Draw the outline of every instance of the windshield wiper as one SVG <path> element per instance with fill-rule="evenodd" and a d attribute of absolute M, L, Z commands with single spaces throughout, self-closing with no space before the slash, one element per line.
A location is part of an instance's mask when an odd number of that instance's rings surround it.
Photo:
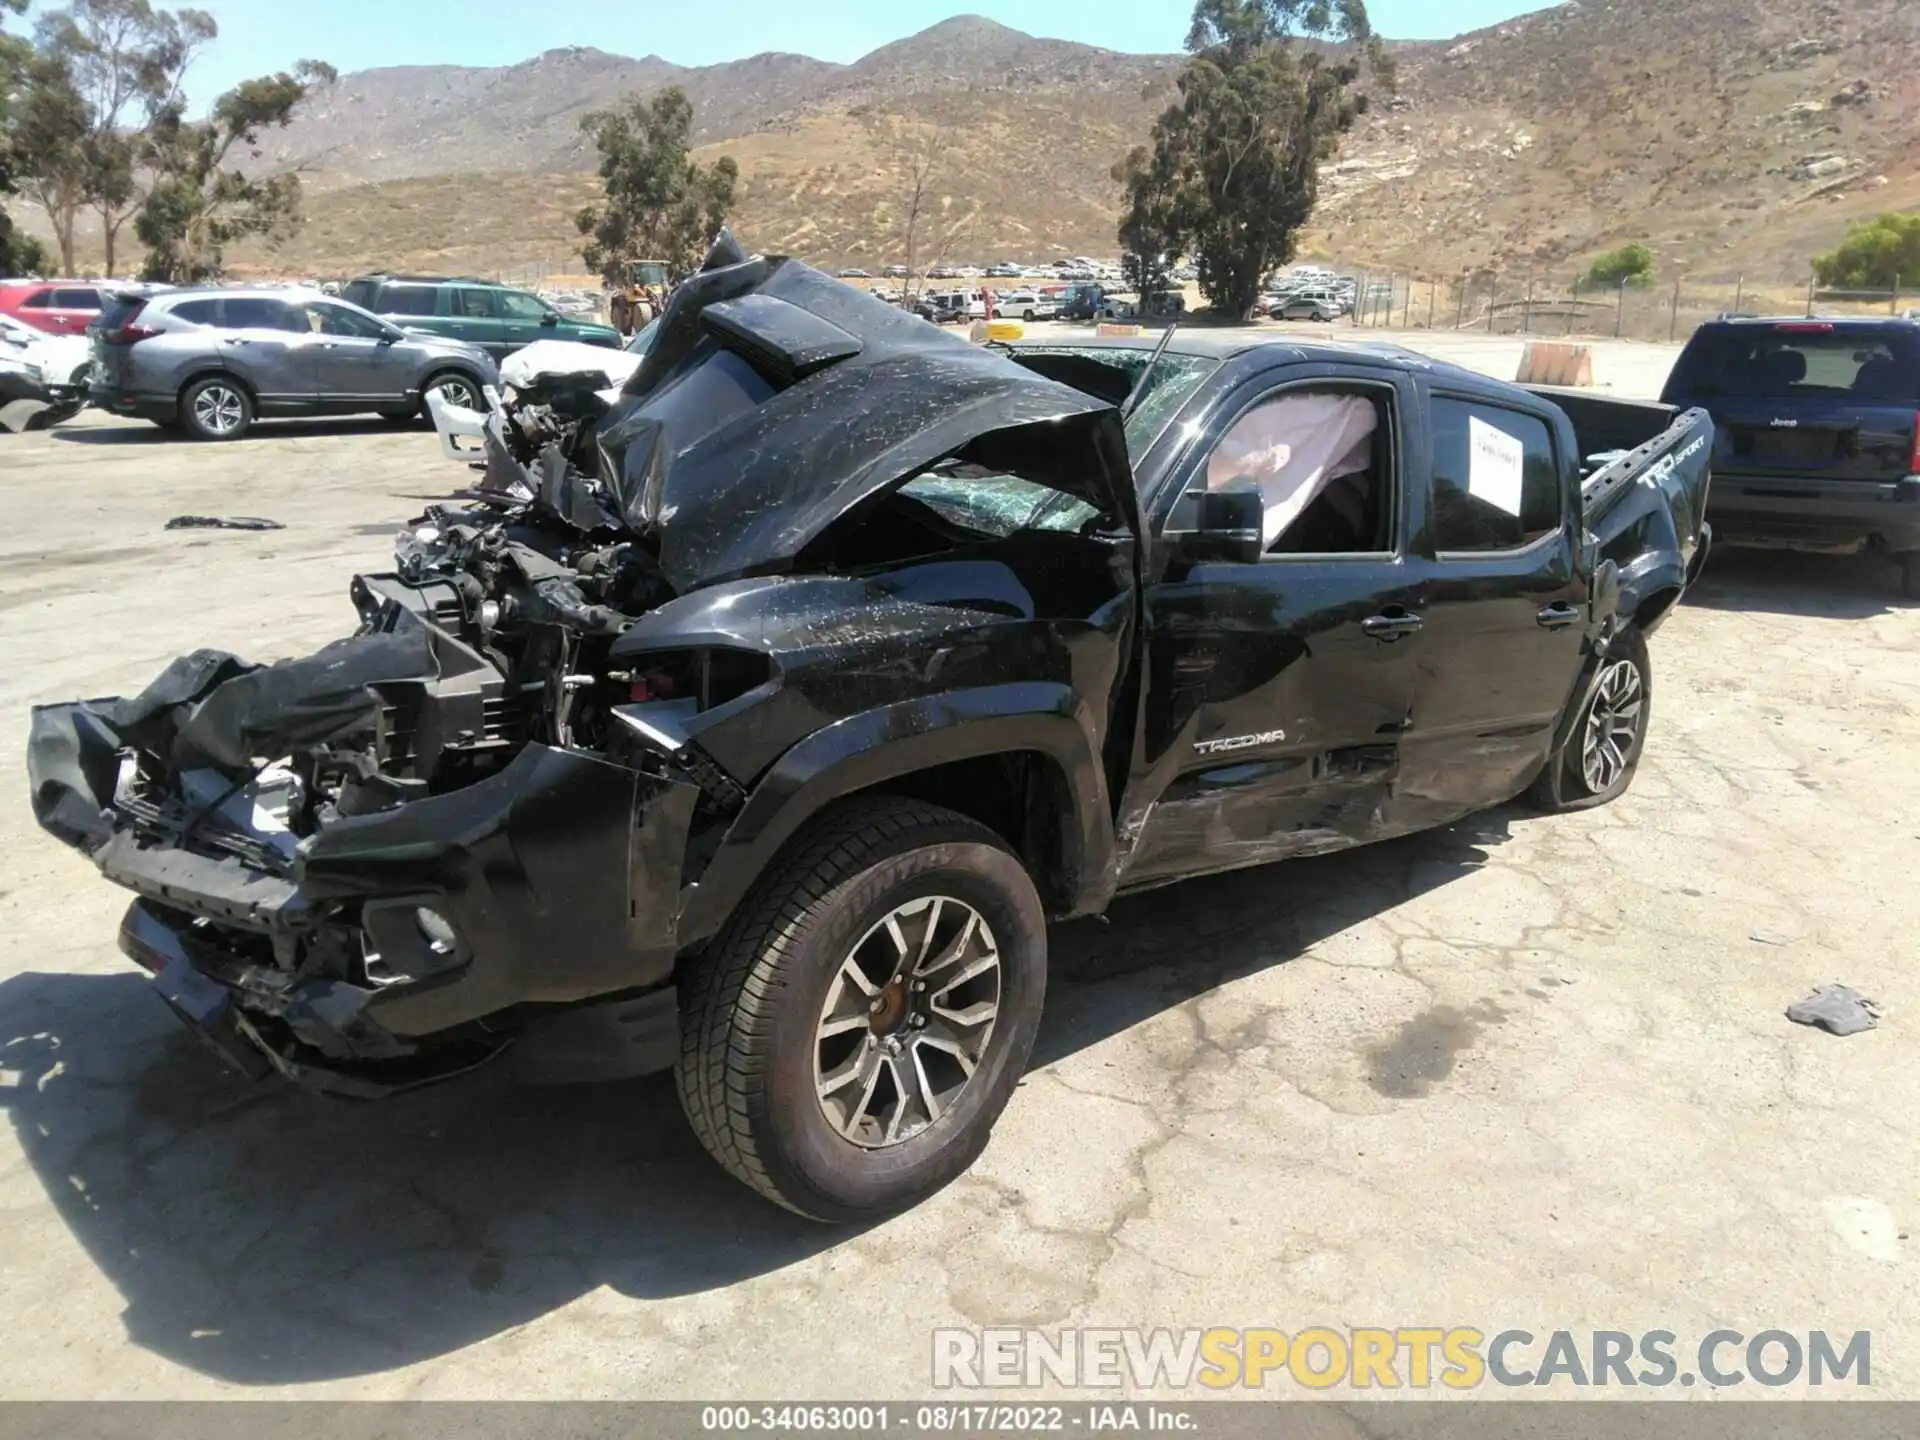
<path fill-rule="evenodd" d="M 1170 323 L 1142 372 L 1119 409 L 1122 420 L 1128 419 L 1147 395 L 1150 381 L 1160 361 L 1167 350 L 1178 328 L 1177 324 Z"/>

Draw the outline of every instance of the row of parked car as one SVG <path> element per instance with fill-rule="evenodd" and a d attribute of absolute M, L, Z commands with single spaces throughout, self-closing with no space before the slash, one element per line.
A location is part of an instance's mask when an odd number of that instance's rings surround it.
<path fill-rule="evenodd" d="M 498 361 L 542 340 L 617 351 L 623 339 L 614 328 L 562 312 L 538 296 L 471 277 L 378 274 L 351 281 L 338 296 L 310 287 L 172 287 L 114 282 L 0 281 L 0 405 L 23 398 L 41 404 L 41 424 L 72 414 L 83 402 L 212 441 L 238 438 L 261 417 L 375 413 L 400 422 L 423 414 L 427 395 L 441 391 L 452 404 L 478 405 L 485 386 L 498 383 Z"/>
<path fill-rule="evenodd" d="M 401 421 L 431 409 L 430 396 L 460 410 L 482 411 L 486 388 L 503 383 L 499 362 L 510 354 L 524 371 L 600 369 L 615 387 L 631 372 L 650 337 L 643 331 L 619 353 L 620 336 L 608 327 L 561 316 L 531 295 L 465 277 L 373 276 L 352 282 L 339 297 L 304 288 L 184 288 L 0 281 L 0 410 L 22 397 L 38 399 L 56 419 L 88 402 L 210 440 L 236 439 L 262 416 L 374 412 Z M 1714 521 L 1726 540 L 1843 553 L 1871 547 L 1899 557 L 1908 593 L 1920 599 L 1920 319 L 1728 318 L 1700 328 L 1675 366 L 1662 399 L 1673 406 L 1706 408 L 1718 427 Z M 1066 314 L 1056 298 L 1035 288 L 998 296 L 999 313 L 1027 320 Z M 923 296 L 922 311 L 937 319 L 978 318 L 985 305 L 976 289 Z M 1066 297 L 1079 304 L 1100 287 L 1073 286 Z"/>

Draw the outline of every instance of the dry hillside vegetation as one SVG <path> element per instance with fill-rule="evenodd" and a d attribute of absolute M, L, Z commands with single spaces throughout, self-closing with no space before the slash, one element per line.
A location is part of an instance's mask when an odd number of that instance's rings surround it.
<path fill-rule="evenodd" d="M 1181 57 L 1131 55 L 1029 36 L 976 17 L 957 17 L 845 66 L 777 54 L 697 69 L 573 48 L 505 68 L 409 67 L 345 75 L 273 142 L 272 162 L 302 165 L 312 177 L 308 228 L 281 251 L 240 251 L 253 270 L 324 276 L 384 265 L 503 272 L 532 263 L 577 269 L 572 214 L 593 195 L 592 158 L 577 129 L 581 113 L 666 84 L 682 85 L 696 104 L 702 158 L 734 154 L 745 178 L 735 225 L 752 246 L 870 268 L 900 259 L 910 153 L 938 134 L 946 141 L 919 259 L 988 260 L 1113 253 L 1120 195 L 1108 172 L 1171 99 Z M 1597 252 L 1629 238 L 1649 241 L 1665 275 L 1789 284 L 1858 217 L 1920 205 L 1920 0 L 1580 0 L 1453 41 L 1399 46 L 1400 84 L 1348 139 L 1329 173 L 1307 253 L 1359 265 L 1451 277 L 1470 271 L 1566 280 Z"/>
<path fill-rule="evenodd" d="M 1809 254 L 1835 244 L 1850 219 L 1920 205 L 1920 5 L 1911 0 L 1852 0 L 1846 4 L 1741 0 L 1582 0 L 1455 41 L 1403 50 L 1401 93 L 1350 138 L 1328 181 L 1314 242 L 1328 252 L 1451 273 L 1482 266 L 1565 275 L 1574 261 L 1627 239 L 1647 239 L 1667 273 L 1804 280 Z"/>

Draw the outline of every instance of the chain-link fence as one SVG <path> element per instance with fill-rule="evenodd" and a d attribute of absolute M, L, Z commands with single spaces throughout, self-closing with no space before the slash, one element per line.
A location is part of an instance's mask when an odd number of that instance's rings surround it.
<path fill-rule="evenodd" d="M 1354 310 L 1340 323 L 1359 328 L 1438 329 L 1546 337 L 1611 337 L 1670 342 L 1685 340 L 1700 323 L 1725 315 L 1900 315 L 1920 310 L 1920 275 L 1907 287 L 1873 291 L 1828 290 L 1811 277 L 1803 284 L 1751 281 L 1745 276 L 1599 285 L 1586 280 L 1482 272 L 1444 278 L 1386 272 L 1351 272 L 1355 287 Z"/>

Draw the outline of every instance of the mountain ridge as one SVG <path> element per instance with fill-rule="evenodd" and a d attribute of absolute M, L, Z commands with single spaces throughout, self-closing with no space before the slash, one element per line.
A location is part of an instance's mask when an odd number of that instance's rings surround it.
<path fill-rule="evenodd" d="M 776 51 L 700 68 L 567 46 L 503 67 L 401 66 L 346 74 L 303 107 L 288 130 L 261 137 L 266 163 L 300 169 L 313 190 L 307 227 L 283 247 L 243 246 L 232 257 L 257 272 L 334 274 L 385 266 L 578 270 L 574 211 L 595 197 L 594 157 L 579 117 L 673 83 L 695 104 L 697 157 L 735 156 L 743 172 L 735 227 L 753 247 L 871 269 L 902 259 L 914 162 L 939 151 L 916 236 L 917 263 L 1113 253 L 1122 195 L 1110 172 L 1171 100 L 1185 56 L 1133 54 L 1032 36 L 979 16 L 956 16 L 844 64 Z M 1398 90 L 1382 92 L 1322 172 L 1322 200 L 1302 244 L 1308 256 L 1435 277 L 1536 275 L 1565 284 L 1600 250 L 1630 239 L 1652 246 L 1662 274 L 1805 283 L 1809 256 L 1836 245 L 1851 220 L 1920 204 L 1920 0 L 1574 0 L 1449 40 L 1395 43 Z"/>

